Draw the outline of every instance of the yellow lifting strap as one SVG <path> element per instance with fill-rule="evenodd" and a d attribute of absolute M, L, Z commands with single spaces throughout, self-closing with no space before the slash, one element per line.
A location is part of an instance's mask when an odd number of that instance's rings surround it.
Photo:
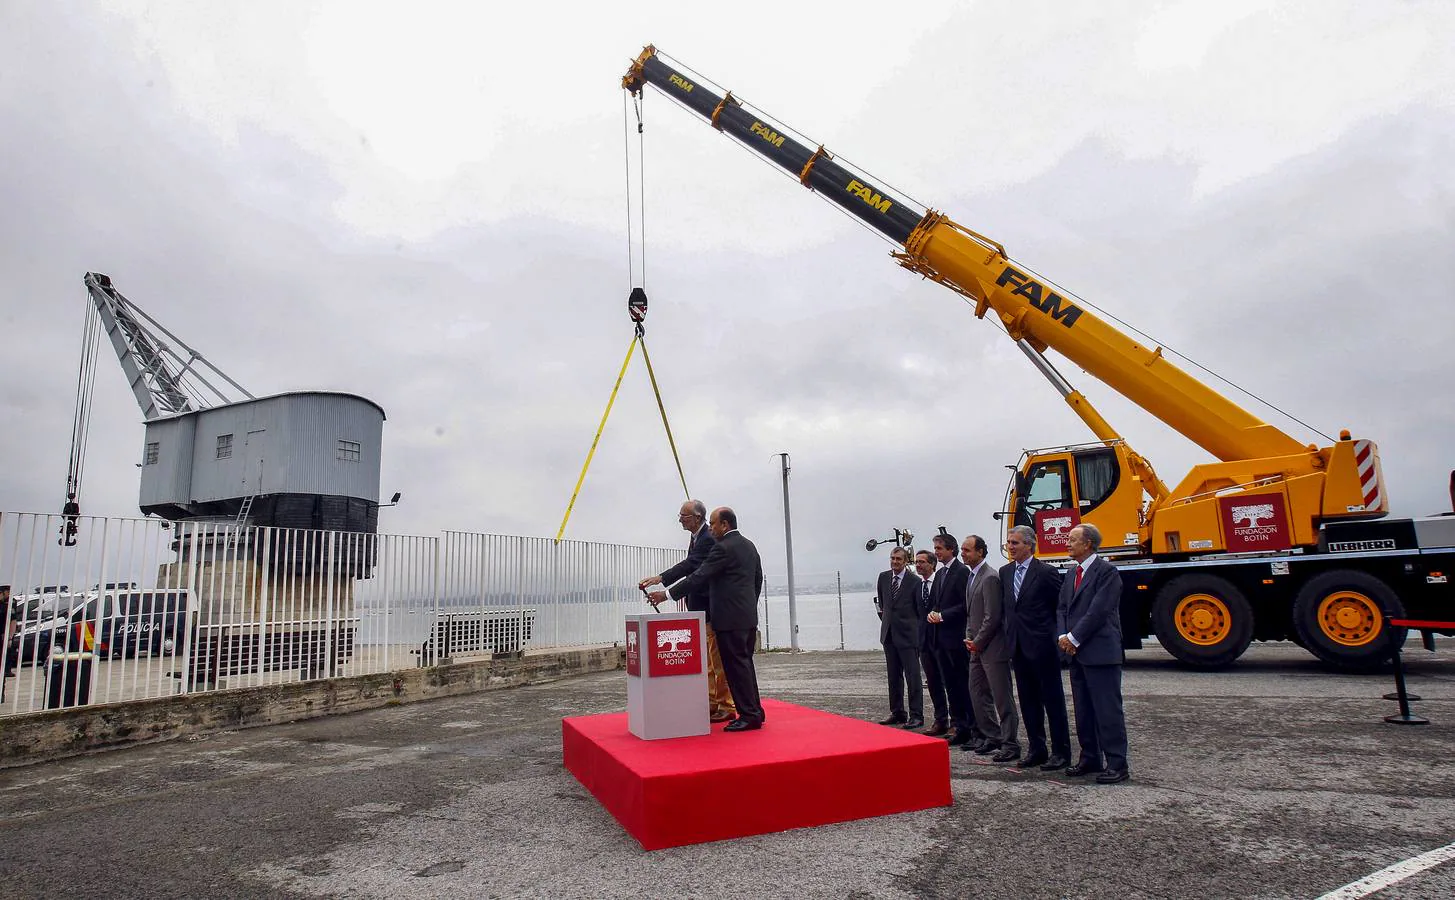
<path fill-rule="evenodd" d="M 686 483 L 684 474 L 680 459 L 670 427 L 658 385 L 646 346 L 644 334 L 639 333 L 637 339 L 641 345 L 643 355 L 667 436 L 679 474 L 680 481 L 687 499 L 692 499 Z"/>
<path fill-rule="evenodd" d="M 621 385 L 638 343 L 640 343 L 656 399 L 685 494 L 690 498 L 681 463 L 670 428 L 664 406 L 645 343 L 644 334 L 639 329 L 634 335 L 614 385 L 600 423 L 573 491 L 555 540 L 557 544 L 561 541 L 569 519 L 600 440 Z"/>

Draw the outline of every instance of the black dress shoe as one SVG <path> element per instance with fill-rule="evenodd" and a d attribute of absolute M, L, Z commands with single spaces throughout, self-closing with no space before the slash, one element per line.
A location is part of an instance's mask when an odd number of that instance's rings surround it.
<path fill-rule="evenodd" d="M 961 746 L 971 743 L 973 739 L 971 733 L 965 729 L 955 729 L 949 737 L 948 741 L 950 746 Z"/>
<path fill-rule="evenodd" d="M 1100 784 L 1114 784 L 1128 780 L 1130 776 L 1129 770 L 1125 769 L 1115 770 L 1109 769 L 1096 776 L 1096 782 Z"/>
<path fill-rule="evenodd" d="M 723 727 L 724 732 L 738 732 L 758 729 L 762 728 L 763 723 L 758 721 L 751 721 L 739 718 Z"/>
<path fill-rule="evenodd" d="M 1054 755 L 1039 767 L 1043 771 L 1054 771 L 1066 769 L 1069 765 L 1069 761 L 1066 757 L 1059 755 Z"/>
<path fill-rule="evenodd" d="M 1029 754 L 1016 762 L 1016 768 L 1023 769 L 1028 769 L 1034 767 L 1038 767 L 1048 760 L 1048 756 L 1043 752 Z"/>
<path fill-rule="evenodd" d="M 907 721 L 904 716 L 892 715 L 878 722 L 879 725 L 889 726 L 902 725 Z"/>
<path fill-rule="evenodd" d="M 997 751 L 990 758 L 993 763 L 1006 763 L 1015 762 L 1019 755 L 1018 751 L 1008 748 Z M 1024 766 L 1019 767 L 1024 768 Z"/>
<path fill-rule="evenodd" d="M 990 741 L 985 741 L 974 751 L 979 755 L 991 755 L 1002 749 L 998 743 Z"/>
<path fill-rule="evenodd" d="M 922 729 L 924 725 L 924 720 L 921 718 L 910 718 L 901 725 L 900 727 L 906 730 Z"/>
<path fill-rule="evenodd" d="M 1066 775 L 1072 777 L 1082 777 L 1097 772 L 1101 771 L 1101 767 L 1089 761 L 1083 760 L 1065 770 Z"/>

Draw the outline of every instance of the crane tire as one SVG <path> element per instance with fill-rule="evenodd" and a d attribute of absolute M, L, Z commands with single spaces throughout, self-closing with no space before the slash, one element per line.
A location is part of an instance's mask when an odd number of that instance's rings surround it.
<path fill-rule="evenodd" d="M 1385 625 L 1384 617 L 1401 618 L 1404 614 L 1403 607 L 1393 590 L 1377 577 L 1357 570 L 1332 570 L 1310 578 L 1299 590 L 1294 603 L 1293 618 L 1302 645 L 1327 665 L 1350 671 L 1368 671 L 1378 669 L 1390 660 L 1395 649 L 1404 643 L 1408 630 Z"/>
<path fill-rule="evenodd" d="M 1214 669 L 1228 666 L 1244 653 L 1252 639 L 1254 620 L 1252 609 L 1245 597 L 1232 583 L 1220 577 L 1202 574 L 1189 574 L 1172 579 L 1158 593 L 1153 610 L 1154 630 L 1162 646 L 1182 663 L 1199 669 Z"/>

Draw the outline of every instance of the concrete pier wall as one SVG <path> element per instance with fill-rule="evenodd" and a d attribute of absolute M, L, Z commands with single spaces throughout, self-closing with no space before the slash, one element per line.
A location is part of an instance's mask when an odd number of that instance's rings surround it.
<path fill-rule="evenodd" d="M 205 692 L 147 700 L 95 705 L 0 718 L 0 768 L 142 743 L 164 741 L 200 734 L 285 723 L 400 704 L 552 681 L 569 676 L 624 668 L 624 649 L 613 646 L 548 651 L 515 658 L 501 658 L 356 676 Z"/>

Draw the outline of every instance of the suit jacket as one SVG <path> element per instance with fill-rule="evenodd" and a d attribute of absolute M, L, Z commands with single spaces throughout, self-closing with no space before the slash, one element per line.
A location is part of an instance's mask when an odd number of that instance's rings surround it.
<path fill-rule="evenodd" d="M 967 582 L 965 638 L 973 641 L 983 662 L 1006 662 L 1010 660 L 1011 642 L 1006 634 L 1003 596 L 998 572 L 987 564 L 983 564 L 978 576 Z"/>
<path fill-rule="evenodd" d="M 1084 572 L 1079 590 L 1075 586 L 1075 568 L 1066 576 L 1061 587 L 1057 612 L 1058 634 L 1070 633 L 1079 644 L 1074 659 L 1084 665 L 1120 665 L 1124 659 L 1120 613 L 1122 581 L 1119 571 L 1105 559 L 1099 556 Z"/>
<path fill-rule="evenodd" d="M 1001 567 L 999 571 L 1007 632 L 1012 643 L 1011 652 L 1019 650 L 1024 656 L 1037 657 L 1058 652 L 1055 642 L 1056 633 L 1056 614 L 1062 576 L 1059 570 L 1040 560 L 1032 558 L 1025 574 L 1018 600 L 1014 594 L 1014 561 Z"/>
<path fill-rule="evenodd" d="M 695 572 L 708 557 L 716 541 L 705 523 L 691 538 L 686 558 L 660 574 L 663 585 L 671 585 Z M 706 611 L 708 602 L 706 592 L 700 591 L 685 595 L 687 609 L 694 611 Z"/>
<path fill-rule="evenodd" d="M 941 613 L 943 621 L 937 625 L 926 625 L 932 631 L 932 639 L 938 647 L 964 652 L 963 642 L 966 617 L 965 596 L 969 570 L 960 560 L 956 559 L 936 574 L 932 584 L 931 608 Z"/>
<path fill-rule="evenodd" d="M 703 592 L 707 598 L 707 618 L 715 631 L 748 630 L 758 627 L 757 603 L 763 584 L 761 560 L 754 544 L 734 529 L 717 540 L 707 558 L 691 575 L 671 587 L 668 592 L 674 599 Z"/>
<path fill-rule="evenodd" d="M 925 597 L 926 582 L 921 578 L 914 595 L 916 615 L 919 627 L 919 638 L 918 647 L 923 651 L 931 650 L 933 646 L 933 627 L 926 622 L 927 614 L 934 608 L 931 598 Z M 932 575 L 928 585 L 931 589 L 931 597 L 934 583 L 938 580 L 938 575 Z"/>
<path fill-rule="evenodd" d="M 876 597 L 881 619 L 880 640 L 882 644 L 917 649 L 920 645 L 922 618 L 918 612 L 917 598 L 921 592 L 921 578 L 907 566 L 901 574 L 901 584 L 898 598 L 894 597 L 892 590 L 893 571 L 887 570 L 879 575 Z"/>

